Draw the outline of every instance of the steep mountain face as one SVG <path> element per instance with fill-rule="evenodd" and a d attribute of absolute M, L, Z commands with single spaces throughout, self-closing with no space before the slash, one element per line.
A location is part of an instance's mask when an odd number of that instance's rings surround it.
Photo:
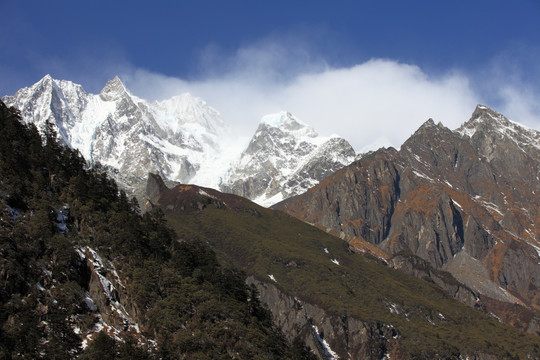
<path fill-rule="evenodd" d="M 312 129 L 289 114 L 283 113 L 265 117 L 255 135 L 244 151 L 219 113 L 203 101 L 188 94 L 183 94 L 160 102 L 150 102 L 130 94 L 118 77 L 110 80 L 99 94 L 87 94 L 81 86 L 68 81 L 56 80 L 47 75 L 33 86 L 19 90 L 14 96 L 8 96 L 3 99 L 6 104 L 20 109 L 25 121 L 35 123 L 38 129 L 43 129 L 48 120 L 56 128 L 63 143 L 80 151 L 88 162 L 101 164 L 116 181 L 132 195 L 141 195 L 144 191 L 145 177 L 148 172 L 156 172 L 167 181 L 197 184 L 240 194 L 267 205 L 300 193 L 334 171 L 354 160 L 354 151 L 346 141 L 338 137 L 321 138 Z"/>
<path fill-rule="evenodd" d="M 300 121 L 289 113 L 283 112 L 277 114 L 264 116 L 254 136 L 227 178 L 226 183 L 221 186 L 221 190 L 243 196 L 265 205 L 269 205 L 298 194 L 302 193 L 338 169 L 352 162 L 355 156 L 354 150 L 346 140 L 338 137 L 322 138 L 310 127 Z"/>
<path fill-rule="evenodd" d="M 55 133 L 49 128 L 43 140 L 35 127 L 23 125 L 17 110 L 7 108 L 0 100 L 0 278 L 0 358 L 5 359 L 225 359 L 314 359 L 302 341 L 288 342 L 273 323 L 270 312 L 260 304 L 255 287 L 246 285 L 244 274 L 234 269 L 220 266 L 213 251 L 195 236 L 179 240 L 172 230 L 167 227 L 160 209 L 140 215 L 137 202 L 130 202 L 126 196 L 107 175 L 96 169 L 85 169 L 85 160 L 76 152 L 59 145 Z M 156 181 L 155 194 L 165 185 Z"/>
<path fill-rule="evenodd" d="M 420 257 L 408 272 L 423 272 L 432 282 L 420 280 L 391 268 L 377 259 L 352 252 L 354 246 L 283 213 L 263 208 L 241 197 L 191 185 L 181 185 L 155 193 L 155 189 L 162 187 L 160 180 L 154 175 L 149 177 L 149 189 L 153 194 L 154 206 L 160 206 L 168 222 L 182 238 L 197 237 L 215 250 L 221 262 L 239 267 L 248 275 L 247 282 L 257 288 L 260 300 L 266 303 L 287 339 L 299 337 L 322 359 L 409 359 L 456 358 L 495 359 L 516 356 L 537 358 L 538 338 L 511 328 L 482 312 L 462 304 L 446 294 L 436 283 L 448 288 L 464 299 L 481 304 L 475 293 L 442 271 L 431 268 Z M 412 262 L 403 260 L 411 254 L 393 258 L 393 262 L 403 261 L 407 267 Z M 517 347 L 512 341 L 526 341 Z"/>
<path fill-rule="evenodd" d="M 302 195 L 289 199 L 275 206 L 301 219 L 333 232 L 354 243 L 369 243 L 388 253 L 387 260 L 394 254 L 412 253 L 425 260 L 436 269 L 447 270 L 457 279 L 478 293 L 503 302 L 516 303 L 540 310 L 540 214 L 539 207 L 540 133 L 512 122 L 487 107 L 479 105 L 468 122 L 455 131 L 429 120 L 424 124 L 404 143 L 399 151 L 392 148 L 382 149 L 363 158 L 331 176 Z"/>

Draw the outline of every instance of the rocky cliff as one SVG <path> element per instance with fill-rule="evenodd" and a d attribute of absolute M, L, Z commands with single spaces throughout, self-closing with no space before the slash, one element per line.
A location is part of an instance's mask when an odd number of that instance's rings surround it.
<path fill-rule="evenodd" d="M 400 358 L 405 355 L 399 340 L 400 336 L 393 326 L 376 322 L 366 322 L 354 317 L 345 315 L 338 315 L 330 313 L 319 306 L 305 302 L 295 297 L 288 295 L 271 283 L 258 281 L 252 276 L 247 278 L 247 283 L 255 285 L 260 293 L 260 298 L 269 308 L 274 316 L 274 320 L 291 342 L 297 336 L 301 337 L 320 359 L 367 359 Z"/>
<path fill-rule="evenodd" d="M 303 194 L 274 206 L 326 230 L 339 233 L 351 241 L 367 242 L 390 254 L 411 253 L 425 260 L 434 268 L 448 271 L 457 279 L 475 292 L 503 302 L 520 304 L 535 310 L 540 309 L 539 295 L 540 277 L 539 252 L 539 207 L 540 133 L 512 122 L 487 107 L 479 105 L 470 120 L 454 131 L 428 120 L 397 150 L 389 147 L 368 155 L 337 172 Z"/>

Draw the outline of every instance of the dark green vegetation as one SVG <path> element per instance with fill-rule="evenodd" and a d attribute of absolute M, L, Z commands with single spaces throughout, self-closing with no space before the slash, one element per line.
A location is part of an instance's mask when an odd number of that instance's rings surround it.
<path fill-rule="evenodd" d="M 141 216 L 136 201 L 129 200 L 105 174 L 95 169 L 85 169 L 85 161 L 79 154 L 58 144 L 55 133 L 49 123 L 43 140 L 35 127 L 23 125 L 17 112 L 0 102 L 0 359 L 144 359 L 148 358 L 255 359 L 310 358 L 301 342 L 288 343 L 272 322 L 270 313 L 258 302 L 256 290 L 244 284 L 245 274 L 230 267 L 220 267 L 213 250 L 193 237 L 184 237 L 181 242 L 166 225 L 163 214 L 159 209 Z M 91 269 L 74 249 L 88 246 L 113 263 L 127 287 L 125 291 L 132 301 L 130 314 L 141 326 L 142 334 L 127 335 L 120 341 L 101 333 L 95 335 L 84 351 L 81 338 L 100 325 L 99 313 L 87 305 Z M 155 339 L 158 348 L 148 347 L 145 339 Z"/>
<path fill-rule="evenodd" d="M 393 325 L 400 334 L 402 343 L 411 358 L 456 358 L 460 355 L 491 354 L 501 358 L 513 358 L 540 357 L 540 340 L 503 324 L 481 312 L 455 301 L 436 286 L 382 265 L 378 260 L 350 252 L 347 243 L 283 213 L 259 207 L 247 200 L 227 195 L 220 199 L 209 198 L 194 190 L 189 196 L 186 189 L 176 188 L 162 195 L 160 202 L 169 211 L 167 218 L 180 237 L 201 239 L 211 244 L 223 261 L 239 265 L 249 274 L 253 274 L 262 281 L 271 282 L 269 275 L 273 275 L 280 289 L 309 303 L 316 304 L 334 314 L 353 316 L 365 321 L 376 321 Z M 182 203 L 176 200 L 163 197 L 190 198 Z M 176 210 L 171 210 L 176 201 Z"/>

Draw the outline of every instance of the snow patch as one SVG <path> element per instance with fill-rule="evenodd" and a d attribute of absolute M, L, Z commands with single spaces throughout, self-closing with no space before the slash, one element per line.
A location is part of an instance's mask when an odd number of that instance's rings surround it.
<path fill-rule="evenodd" d="M 463 207 L 455 200 L 451 198 L 451 199 L 454 205 L 455 204 L 460 210 L 464 211 Z"/>
<path fill-rule="evenodd" d="M 530 243 L 528 244 L 531 245 L 536 251 L 539 258 L 539 260 L 538 264 L 540 264 L 540 247 L 537 246 Z"/>
<path fill-rule="evenodd" d="M 208 197 L 210 197 L 210 195 L 203 190 L 201 189 L 199 189 L 198 193 L 201 195 Z"/>
<path fill-rule="evenodd" d="M 89 295 L 88 293 L 87 293 L 84 299 L 84 301 L 88 308 L 92 311 L 96 311 L 97 310 L 97 306 L 94 303 L 92 299 Z"/>
<path fill-rule="evenodd" d="M 426 175 L 415 170 L 413 170 L 413 173 L 418 177 L 426 179 L 432 182 L 433 182 L 433 179 Z"/>
<path fill-rule="evenodd" d="M 448 186 L 451 188 L 455 188 L 451 185 L 453 184 L 451 184 L 446 180 L 442 181 Z"/>
<path fill-rule="evenodd" d="M 318 327 L 312 323 L 311 324 L 312 330 L 314 331 L 317 338 L 317 339 L 322 347 L 325 355 L 331 360 L 338 360 L 339 356 L 331 349 L 327 341 L 322 337 L 321 333 L 319 333 Z"/>
<path fill-rule="evenodd" d="M 274 276 L 275 275 L 269 274 L 268 273 L 268 277 L 273 281 L 277 283 L 277 281 Z"/>
<path fill-rule="evenodd" d="M 430 166 L 427 162 L 423 160 L 416 154 L 412 154 L 413 156 L 416 160 L 417 161 L 421 164 L 425 166 L 426 168 L 430 168 Z"/>
<path fill-rule="evenodd" d="M 390 303 L 388 307 L 389 311 L 393 314 L 398 314 L 399 316 L 400 312 L 397 305 L 394 303 Z"/>
<path fill-rule="evenodd" d="M 331 259 L 332 262 L 337 265 L 340 265 L 339 261 L 336 259 Z"/>

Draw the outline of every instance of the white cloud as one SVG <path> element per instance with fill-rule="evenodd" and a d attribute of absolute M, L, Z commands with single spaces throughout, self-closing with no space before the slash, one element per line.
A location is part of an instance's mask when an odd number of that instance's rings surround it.
<path fill-rule="evenodd" d="M 184 92 L 189 92 L 203 99 L 222 114 L 226 121 L 242 136 L 250 136 L 255 130 L 261 117 L 266 114 L 283 110 L 289 111 L 313 127 L 322 135 L 338 134 L 347 139 L 358 152 L 379 145 L 391 145 L 398 147 L 429 117 L 453 129 L 468 119 L 477 104 L 485 101 L 483 96 L 471 86 L 471 77 L 462 72 L 452 71 L 442 75 L 430 76 L 416 66 L 385 59 L 374 59 L 351 67 L 331 68 L 319 58 L 312 58 L 304 47 L 298 46 L 291 50 L 270 42 L 264 42 L 258 45 L 238 50 L 234 56 L 228 57 L 211 48 L 203 57 L 206 76 L 190 81 L 162 75 L 139 69 L 120 76 L 133 93 L 144 98 L 161 99 Z M 522 117 L 526 118 L 530 126 L 538 127 L 534 91 L 525 92 L 512 84 L 498 87 L 496 92 L 499 97 L 501 108 L 494 108 L 517 121 Z M 495 76 L 491 81 L 498 83 Z"/>

